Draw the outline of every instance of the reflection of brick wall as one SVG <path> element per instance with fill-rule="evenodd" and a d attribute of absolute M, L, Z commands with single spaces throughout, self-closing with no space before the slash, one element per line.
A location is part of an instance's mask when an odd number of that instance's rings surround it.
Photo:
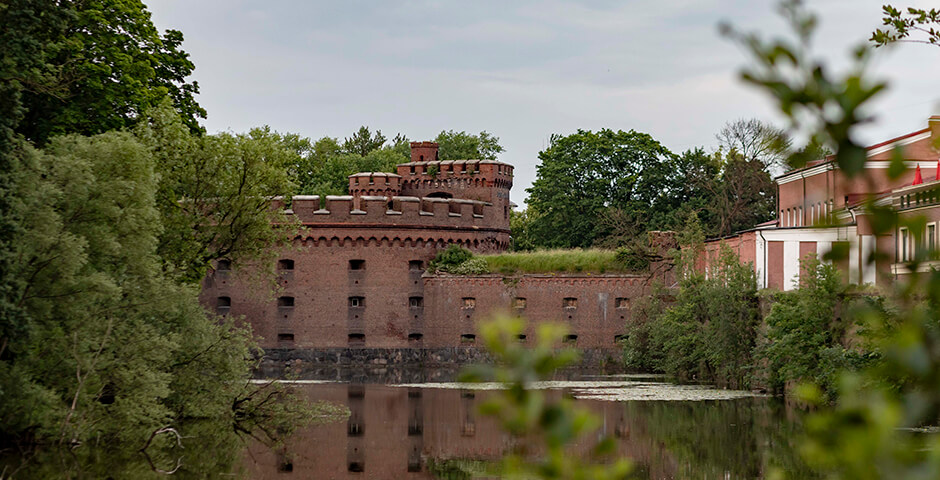
<path fill-rule="evenodd" d="M 364 478 L 396 479 L 400 478 L 431 479 L 427 461 L 454 459 L 498 460 L 511 446 L 513 440 L 500 430 L 494 419 L 478 414 L 479 405 L 493 392 L 457 390 L 396 388 L 379 385 L 352 385 L 335 384 L 303 387 L 310 398 L 348 405 L 352 415 L 347 421 L 307 428 L 290 438 L 285 446 L 276 451 L 254 442 L 246 452 L 244 464 L 250 479 L 281 479 L 288 470 L 297 478 L 355 479 Z M 578 400 L 579 405 L 589 409 L 603 421 L 599 433 L 614 436 L 618 456 L 631 458 L 650 472 L 650 478 L 672 478 L 677 472 L 675 461 L 664 445 L 645 432 L 644 418 L 632 418 L 620 403 Z M 585 453 L 590 445 L 585 442 L 575 445 L 573 452 Z M 561 392 L 546 393 L 555 399 Z"/>

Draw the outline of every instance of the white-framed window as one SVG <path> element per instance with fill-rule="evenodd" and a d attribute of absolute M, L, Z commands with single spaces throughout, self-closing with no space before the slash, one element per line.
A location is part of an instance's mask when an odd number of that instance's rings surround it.
<path fill-rule="evenodd" d="M 926 245 L 928 256 L 935 259 L 937 251 L 937 226 L 935 222 L 927 224 L 926 229 Z"/>
<path fill-rule="evenodd" d="M 910 234 L 907 228 L 899 228 L 899 247 L 900 261 L 905 262 L 910 260 Z"/>

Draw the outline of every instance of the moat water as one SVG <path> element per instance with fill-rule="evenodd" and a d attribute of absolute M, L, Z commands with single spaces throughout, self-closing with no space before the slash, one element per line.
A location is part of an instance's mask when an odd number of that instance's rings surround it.
<path fill-rule="evenodd" d="M 182 427 L 183 447 L 167 449 L 152 457 L 135 452 L 109 452 L 105 445 L 82 457 L 57 455 L 44 460 L 35 459 L 11 478 L 143 478 L 346 479 L 454 479 L 475 478 L 506 451 L 511 441 L 491 418 L 479 414 L 478 405 L 495 392 L 492 386 L 473 387 L 445 382 L 391 383 L 387 380 L 370 384 L 367 377 L 354 377 L 360 381 L 312 380 L 295 384 L 307 398 L 347 405 L 351 414 L 348 419 L 301 429 L 279 446 L 229 432 L 216 436 L 193 425 L 191 432 Z M 602 419 L 600 428 L 590 440 L 609 434 L 616 440 L 618 454 L 633 459 L 635 479 L 703 478 L 726 479 L 764 478 L 772 467 L 787 471 L 791 478 L 810 478 L 797 453 L 802 413 L 787 407 L 780 398 L 694 386 L 675 385 L 657 377 L 621 376 L 582 376 L 575 380 L 566 379 L 542 384 L 549 397 L 567 395 Z M 9 477 L 13 467 L 8 463 L 4 479 Z"/>

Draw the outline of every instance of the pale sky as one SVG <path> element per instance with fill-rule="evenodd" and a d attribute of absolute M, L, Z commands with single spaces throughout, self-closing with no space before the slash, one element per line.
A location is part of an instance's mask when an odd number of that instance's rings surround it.
<path fill-rule="evenodd" d="M 579 129 L 631 129 L 648 133 L 676 153 L 699 146 L 715 149 L 715 133 L 729 120 L 754 117 L 784 125 L 767 98 L 738 80 L 738 72 L 748 61 L 741 49 L 718 34 L 717 24 L 724 19 L 747 31 L 756 30 L 771 36 L 786 31 L 772 0 L 546 1 L 336 1 L 152 0 L 148 2 L 157 28 L 182 30 L 201 90 L 198 100 L 208 111 L 207 130 L 241 132 L 262 125 L 315 138 L 348 136 L 362 124 L 381 131 L 390 138 L 400 131 L 414 141 L 433 139 L 441 130 L 487 131 L 499 137 L 505 151 L 499 159 L 516 166 L 512 200 L 521 205 L 536 174 L 537 156 L 552 133 L 569 134 Z M 909 44 L 879 54 L 872 72 L 890 81 L 890 89 L 876 104 L 877 122 L 858 133 L 871 144 L 926 127 L 926 118 L 940 111 L 940 47 Z M 815 50 L 839 64 L 851 46 L 865 40 L 880 23 L 882 0 L 811 0 L 806 3 L 821 16 Z M 937 6 L 929 0 L 908 0 L 895 6 Z"/>

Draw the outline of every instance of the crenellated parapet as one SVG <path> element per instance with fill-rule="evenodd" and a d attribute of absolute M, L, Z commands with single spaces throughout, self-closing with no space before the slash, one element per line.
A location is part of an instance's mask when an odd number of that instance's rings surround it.
<path fill-rule="evenodd" d="M 392 173 L 380 172 L 364 172 L 354 174 L 349 176 L 349 194 L 355 197 L 368 196 L 397 196 L 401 194 L 401 176 Z"/>
<path fill-rule="evenodd" d="M 454 161 L 429 161 L 404 163 L 397 166 L 398 174 L 402 179 L 402 186 L 413 187 L 441 182 L 455 181 L 461 184 L 482 187 L 512 188 L 513 166 L 502 162 L 487 160 L 456 160 Z"/>
<path fill-rule="evenodd" d="M 291 204 L 291 208 L 285 212 L 289 217 L 306 226 L 327 225 L 332 227 L 343 226 L 354 227 L 367 225 L 372 228 L 410 228 L 489 230 L 501 231 L 502 218 L 489 202 L 463 199 L 401 196 L 313 196 L 293 196 Z"/>

